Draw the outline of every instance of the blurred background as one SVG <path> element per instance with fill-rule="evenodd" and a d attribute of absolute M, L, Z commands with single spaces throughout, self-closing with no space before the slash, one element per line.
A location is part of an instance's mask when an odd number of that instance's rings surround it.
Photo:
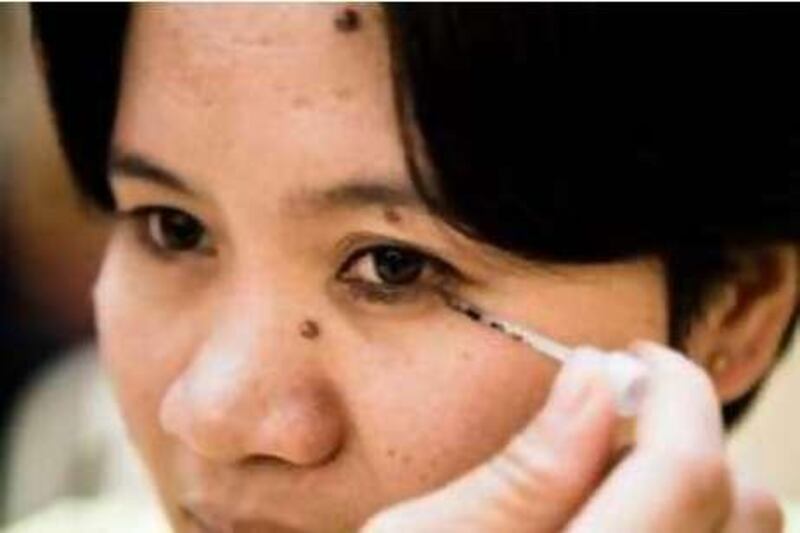
<path fill-rule="evenodd" d="M 105 219 L 82 203 L 71 187 L 49 115 L 44 93 L 36 72 L 30 42 L 26 4 L 0 4 L 0 527 L 58 502 L 124 495 L 127 500 L 142 497 L 146 490 L 143 474 L 127 443 L 108 386 L 99 369 L 92 341 L 91 284 L 97 269 L 107 231 Z M 118 531 L 113 522 L 100 529 L 71 525 L 73 531 Z"/>
<path fill-rule="evenodd" d="M 110 493 L 140 494 L 146 491 L 141 470 L 125 440 L 107 384 L 98 367 L 92 341 L 92 322 L 89 289 L 97 268 L 106 233 L 105 220 L 82 204 L 71 189 L 49 116 L 40 81 L 35 71 L 28 33 L 27 7 L 20 4 L 0 4 L 0 362 L 0 524 L 28 515 L 62 498 L 94 498 Z M 730 452 L 743 470 L 785 497 L 800 502 L 800 424 L 797 413 L 800 402 L 800 353 L 796 345 L 766 386 L 754 411 L 731 437 Z"/>

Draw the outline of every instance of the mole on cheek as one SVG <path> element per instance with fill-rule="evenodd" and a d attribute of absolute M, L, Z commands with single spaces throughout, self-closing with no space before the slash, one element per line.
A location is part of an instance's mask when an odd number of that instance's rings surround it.
<path fill-rule="evenodd" d="M 313 339 L 317 338 L 320 334 L 320 328 L 317 322 L 312 320 L 304 320 L 299 327 L 301 336 L 307 339 Z"/>
<path fill-rule="evenodd" d="M 359 14 L 351 8 L 345 8 L 339 12 L 335 18 L 334 23 L 337 30 L 344 33 L 348 33 L 353 32 L 359 29 L 361 22 Z"/>

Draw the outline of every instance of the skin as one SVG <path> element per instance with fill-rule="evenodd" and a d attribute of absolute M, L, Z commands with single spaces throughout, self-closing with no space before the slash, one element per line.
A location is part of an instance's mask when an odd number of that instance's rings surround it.
<path fill-rule="evenodd" d="M 101 353 L 111 375 L 131 436 L 146 461 L 175 531 L 198 531 L 197 521 L 238 531 L 339 531 L 357 528 L 381 508 L 442 486 L 490 458 L 542 408 L 558 368 L 548 359 L 447 309 L 428 285 L 437 283 L 512 320 L 529 324 L 568 344 L 618 349 L 638 338 L 666 341 L 667 313 L 664 271 L 658 260 L 646 258 L 621 264 L 574 267 L 525 263 L 463 237 L 427 213 L 416 200 L 404 161 L 393 100 L 384 20 L 379 8 L 359 6 L 356 26 L 341 32 L 341 7 L 332 5 L 210 6 L 155 5 L 133 8 L 114 142 L 117 156 L 111 184 L 121 213 L 155 205 L 179 209 L 200 221 L 207 232 L 199 249 L 172 253 L 157 249 L 158 217 L 119 217 L 94 291 Z M 427 268 L 419 288 L 391 301 L 370 295 L 337 275 L 356 251 L 388 241 L 402 240 L 447 262 L 461 274 L 446 279 Z M 351 264 L 346 277 L 376 281 L 375 264 L 368 255 Z M 390 195 L 341 193 L 352 182 L 406 191 Z M 696 336 L 714 347 L 712 326 Z"/>

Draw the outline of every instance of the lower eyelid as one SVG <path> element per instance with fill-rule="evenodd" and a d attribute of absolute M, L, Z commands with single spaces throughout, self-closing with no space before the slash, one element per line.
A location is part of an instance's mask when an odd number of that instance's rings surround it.
<path fill-rule="evenodd" d="M 357 300 L 365 300 L 370 303 L 375 303 L 390 304 L 397 303 L 401 300 L 413 297 L 413 288 L 396 289 L 357 280 L 344 281 L 347 285 L 348 292 L 351 297 Z"/>
<path fill-rule="evenodd" d="M 365 300 L 370 303 L 392 304 L 409 303 L 428 296 L 438 296 L 442 291 L 452 288 L 454 279 L 443 274 L 434 274 L 437 278 L 432 281 L 418 281 L 411 284 L 394 286 L 386 284 L 379 284 L 357 279 L 344 279 L 340 281 L 346 284 L 349 295 L 357 300 Z"/>

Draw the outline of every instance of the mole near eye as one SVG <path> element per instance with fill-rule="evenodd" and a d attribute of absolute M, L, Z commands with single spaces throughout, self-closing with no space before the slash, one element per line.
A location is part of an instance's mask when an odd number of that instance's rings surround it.
<path fill-rule="evenodd" d="M 360 27 L 361 21 L 359 14 L 353 8 L 345 8 L 338 13 L 334 20 L 334 24 L 337 30 L 344 33 L 349 33 L 357 31 Z"/>
<path fill-rule="evenodd" d="M 308 339 L 313 339 L 317 338 L 320 334 L 320 328 L 318 323 L 313 320 L 308 319 L 303 321 L 300 325 L 299 330 L 302 337 Z"/>
<path fill-rule="evenodd" d="M 392 223 L 398 223 L 402 221 L 402 218 L 396 210 L 392 208 L 386 208 L 383 213 L 386 221 Z"/>

